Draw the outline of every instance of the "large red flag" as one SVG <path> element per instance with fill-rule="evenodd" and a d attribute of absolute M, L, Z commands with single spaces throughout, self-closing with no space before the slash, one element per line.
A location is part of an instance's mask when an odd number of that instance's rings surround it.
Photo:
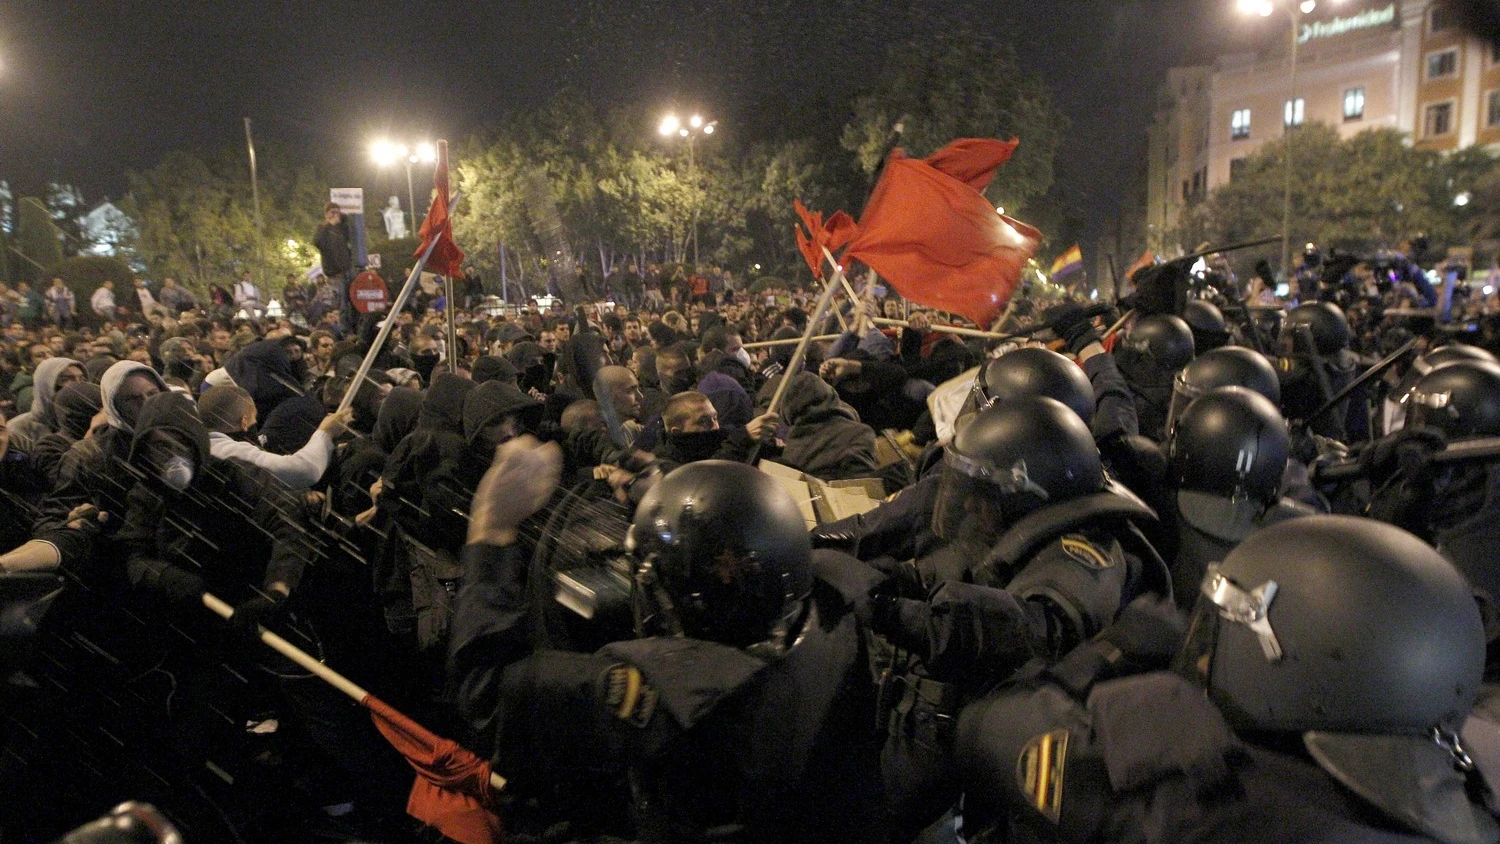
<path fill-rule="evenodd" d="M 424 221 L 419 230 L 422 242 L 413 256 L 420 257 L 434 238 L 438 240 L 427 262 L 427 270 L 436 274 L 458 278 L 463 278 L 461 266 L 465 255 L 453 240 L 451 218 L 449 212 L 449 181 L 447 147 L 446 141 L 440 139 L 437 143 L 437 159 L 434 177 L 435 194 Z"/>
<path fill-rule="evenodd" d="M 1007 160 L 1018 143 L 984 139 L 963 139 L 953 142 L 925 160 L 910 159 L 901 149 L 894 149 L 858 223 L 858 233 L 843 256 L 845 260 L 859 260 L 874 269 L 906 298 L 925 306 L 961 314 L 983 327 L 988 327 L 1004 309 L 1016 289 L 1026 262 L 1034 255 L 1042 237 L 1039 230 L 997 212 L 981 192 L 997 168 Z"/>
<path fill-rule="evenodd" d="M 796 228 L 796 241 L 815 278 L 822 280 L 824 262 L 823 249 L 827 248 L 830 253 L 835 253 L 856 235 L 856 226 L 852 218 L 844 211 L 838 211 L 824 224 L 821 212 L 810 212 L 799 199 L 794 199 L 794 208 L 803 225 Z"/>
<path fill-rule="evenodd" d="M 418 774 L 410 794 L 407 813 L 461 844 L 495 844 L 504 840 L 500 818 L 491 811 L 490 767 L 487 762 L 454 742 L 435 735 L 373 695 L 368 695 L 360 702 L 371 711 L 375 725 L 385 737 L 409 762 Z"/>

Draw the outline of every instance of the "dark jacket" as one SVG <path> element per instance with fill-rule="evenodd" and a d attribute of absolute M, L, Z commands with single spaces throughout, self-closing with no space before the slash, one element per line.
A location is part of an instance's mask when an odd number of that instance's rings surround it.
<path fill-rule="evenodd" d="M 723 644 L 682 638 L 652 638 L 615 643 L 592 655 L 532 650 L 527 561 L 517 547 L 469 546 L 464 551 L 465 574 L 449 649 L 449 675 L 458 688 L 459 707 L 475 737 L 474 747 L 490 756 L 495 770 L 510 779 L 517 793 L 527 793 L 590 774 L 630 772 L 637 794 L 637 828 L 642 841 L 701 841 L 712 827 L 723 831 L 714 840 L 743 842 L 884 841 L 885 814 L 876 770 L 880 734 L 875 727 L 875 694 L 856 611 L 874 583 L 868 570 L 837 554 L 815 559 L 814 622 L 786 657 L 768 662 Z"/>
<path fill-rule="evenodd" d="M 265 421 L 282 401 L 302 394 L 301 380 L 294 370 L 283 346 L 278 341 L 259 341 L 248 345 L 226 362 L 225 369 L 236 385 L 248 391 L 254 400 L 259 418 Z"/>
<path fill-rule="evenodd" d="M 789 427 L 780 462 L 825 480 L 874 476 L 877 471 L 874 430 L 860 422 L 858 414 L 840 399 L 835 390 L 815 374 L 803 372 L 796 375 L 784 395 L 780 414 Z M 779 377 L 770 381 L 762 391 L 762 397 L 770 398 L 779 382 Z"/>
<path fill-rule="evenodd" d="M 325 222 L 319 225 L 314 235 L 314 246 L 318 251 L 325 276 L 331 279 L 347 273 L 353 267 L 353 260 L 351 243 L 353 239 L 350 232 L 348 217 L 341 217 L 340 222 L 332 225 Z"/>
<path fill-rule="evenodd" d="M 387 462 L 382 478 L 384 490 L 378 503 L 382 510 L 392 515 L 410 536 L 431 547 L 457 551 L 467 531 L 467 514 L 472 493 L 471 460 L 468 443 L 463 434 L 463 402 L 475 385 L 471 380 L 444 372 L 436 378 L 423 400 L 416 427 L 399 443 Z"/>
<path fill-rule="evenodd" d="M 132 442 L 130 463 L 142 476 L 128 493 L 124 524 L 116 538 L 127 550 L 126 570 L 131 584 L 185 608 L 196 607 L 205 588 L 232 603 L 249 596 L 252 590 L 280 581 L 295 590 L 305 568 L 320 556 L 311 543 L 300 503 L 268 473 L 255 467 L 210 457 L 208 436 L 190 400 L 178 393 L 155 395 L 143 405 Z M 185 492 L 177 493 L 157 481 L 142 446 L 155 431 L 168 431 L 193 447 L 195 468 L 192 484 Z"/>

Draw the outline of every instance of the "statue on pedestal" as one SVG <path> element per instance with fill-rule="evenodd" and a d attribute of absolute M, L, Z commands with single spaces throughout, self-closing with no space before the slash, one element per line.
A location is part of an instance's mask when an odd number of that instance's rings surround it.
<path fill-rule="evenodd" d="M 408 232 L 404 213 L 399 204 L 399 198 L 393 194 L 389 199 L 388 204 L 382 212 L 383 221 L 388 238 L 392 240 L 408 237 Z"/>

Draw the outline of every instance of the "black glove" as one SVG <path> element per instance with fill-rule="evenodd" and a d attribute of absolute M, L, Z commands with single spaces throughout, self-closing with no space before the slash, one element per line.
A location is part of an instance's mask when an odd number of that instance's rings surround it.
<path fill-rule="evenodd" d="M 1087 308 L 1075 303 L 1063 303 L 1047 310 L 1043 316 L 1044 322 L 1051 327 L 1056 335 L 1065 342 L 1069 352 L 1076 355 L 1090 344 L 1100 340 L 1100 335 L 1093 323 L 1093 315 Z"/>
<path fill-rule="evenodd" d="M 268 594 L 259 595 L 243 602 L 235 608 L 229 620 L 237 635 L 246 641 L 259 642 L 259 627 L 270 627 L 284 617 L 286 601 L 284 597 L 274 591 Z"/>
<path fill-rule="evenodd" d="M 1422 477 L 1430 465 L 1432 456 L 1446 447 L 1446 438 L 1441 430 L 1429 427 L 1405 428 L 1370 445 L 1361 455 L 1361 463 L 1367 476 L 1373 484 L 1381 485 L 1397 474 L 1410 478 Z"/>
<path fill-rule="evenodd" d="M 1138 597 L 1122 610 L 1111 624 L 1092 639 L 1079 645 L 1048 670 L 1053 679 L 1082 700 L 1094 684 L 1114 677 L 1167 668 L 1179 651 L 1186 634 L 1187 622 L 1172 600 L 1149 594 Z"/>

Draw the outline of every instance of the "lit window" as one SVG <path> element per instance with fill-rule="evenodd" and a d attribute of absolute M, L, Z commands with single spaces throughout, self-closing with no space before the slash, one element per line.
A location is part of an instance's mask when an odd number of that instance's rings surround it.
<path fill-rule="evenodd" d="M 1425 110 L 1424 125 L 1424 137 L 1432 137 L 1450 134 L 1453 130 L 1453 119 L 1454 105 L 1451 101 L 1427 106 Z"/>
<path fill-rule="evenodd" d="M 1233 111 L 1231 119 L 1231 140 L 1240 140 L 1249 138 L 1251 130 L 1251 109 L 1240 109 Z"/>
<path fill-rule="evenodd" d="M 1305 116 L 1305 98 L 1297 98 L 1294 100 L 1287 100 L 1284 106 L 1284 125 L 1289 126 L 1299 126 L 1303 125 Z"/>
<path fill-rule="evenodd" d="M 1427 78 L 1430 80 L 1456 76 L 1458 68 L 1458 52 L 1456 48 L 1428 55 L 1427 64 Z"/>
<path fill-rule="evenodd" d="M 1495 90 L 1488 93 L 1487 102 L 1487 111 L 1486 126 L 1492 128 L 1500 127 L 1500 90 Z"/>
<path fill-rule="evenodd" d="M 1355 121 L 1363 118 L 1365 107 L 1365 89 L 1361 87 L 1346 89 L 1344 94 L 1343 107 L 1343 116 L 1346 121 Z"/>

